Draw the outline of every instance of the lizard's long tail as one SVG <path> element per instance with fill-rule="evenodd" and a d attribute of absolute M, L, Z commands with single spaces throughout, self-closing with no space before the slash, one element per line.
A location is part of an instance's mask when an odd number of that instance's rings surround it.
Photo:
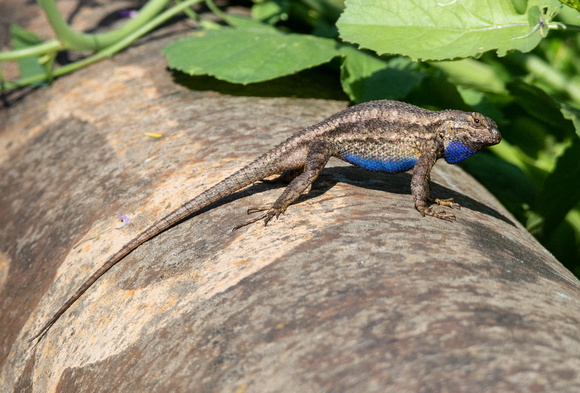
<path fill-rule="evenodd" d="M 96 281 L 112 267 L 140 245 L 205 207 L 243 188 L 267 177 L 293 168 L 282 159 L 280 150 L 275 148 L 246 166 L 184 204 L 169 214 L 157 221 L 111 256 L 106 261 L 98 270 L 94 272 L 51 318 L 28 342 L 31 342 L 45 334 L 50 328 L 82 295 Z"/>

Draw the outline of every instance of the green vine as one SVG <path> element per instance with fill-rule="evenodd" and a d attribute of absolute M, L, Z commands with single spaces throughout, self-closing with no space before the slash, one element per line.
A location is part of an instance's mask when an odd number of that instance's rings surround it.
<path fill-rule="evenodd" d="M 197 15 L 191 10 L 191 6 L 204 0 L 186 0 L 177 2 L 175 6 L 163 11 L 170 0 L 150 0 L 139 12 L 137 16 L 118 29 L 110 32 L 97 34 L 87 34 L 74 31 L 65 21 L 58 9 L 54 0 L 38 0 L 46 14 L 50 24 L 55 32 L 56 38 L 36 45 L 4 52 L 0 52 L 0 62 L 13 61 L 37 57 L 45 72 L 41 74 L 27 76 L 15 81 L 9 81 L 5 80 L 0 69 L 0 78 L 2 90 L 8 90 L 45 81 L 49 82 L 56 77 L 64 75 L 111 56 L 125 48 L 137 39 L 146 34 L 180 12 L 184 12 L 190 17 L 197 19 Z M 94 51 L 93 55 L 73 63 L 57 68 L 53 68 L 53 63 L 57 53 L 64 50 L 71 50 Z"/>

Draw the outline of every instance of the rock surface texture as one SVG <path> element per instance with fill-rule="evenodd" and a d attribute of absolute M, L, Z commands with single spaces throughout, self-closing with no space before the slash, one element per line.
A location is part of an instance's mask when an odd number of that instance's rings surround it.
<path fill-rule="evenodd" d="M 26 341 L 102 262 L 145 227 L 298 130 L 346 107 L 346 102 L 311 99 L 243 97 L 186 89 L 173 81 L 159 50 L 176 37 L 160 34 L 108 60 L 56 81 L 50 88 L 36 91 L 0 112 L 0 390 L 42 392 L 110 391 L 246 392 L 580 392 L 580 282 L 535 241 L 483 187 L 457 167 L 440 162 L 432 174 L 432 195 L 453 198 L 462 205 L 455 223 L 420 216 L 412 204 L 409 173 L 390 175 L 368 172 L 333 159 L 307 195 L 266 228 L 258 224 L 232 232 L 231 227 L 246 219 L 246 208 L 275 200 L 284 185 L 255 184 L 145 243 L 103 276 L 51 329 L 36 347 Z M 118 213 L 131 217 L 133 222 L 119 230 Z M 162 138 L 146 137 L 145 132 L 162 133 Z"/>

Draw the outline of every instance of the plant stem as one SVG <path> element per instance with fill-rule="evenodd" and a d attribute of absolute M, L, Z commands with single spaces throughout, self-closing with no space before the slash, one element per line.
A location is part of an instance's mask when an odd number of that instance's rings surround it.
<path fill-rule="evenodd" d="M 189 18 L 193 20 L 198 21 L 200 20 L 198 15 L 191 9 L 190 8 L 186 8 L 185 10 L 184 8 L 184 12 Z M 183 0 L 175 0 L 176 4 L 179 4 L 183 2 Z"/>
<path fill-rule="evenodd" d="M 110 32 L 97 34 L 87 34 L 74 31 L 66 22 L 57 8 L 55 0 L 38 0 L 38 2 L 44 10 L 53 29 L 58 39 L 67 49 L 97 51 L 109 46 L 115 42 L 118 41 L 128 34 L 135 31 L 144 25 L 156 15 L 165 7 L 169 0 L 149 0 L 136 16 L 119 29 Z"/>
<path fill-rule="evenodd" d="M 53 78 L 64 75 L 83 67 L 97 62 L 111 56 L 125 48 L 138 38 L 144 35 L 175 15 L 181 12 L 195 4 L 204 0 L 186 0 L 167 10 L 130 34 L 106 48 L 91 56 L 79 61 L 61 67 L 54 70 L 51 75 Z M 5 82 L 4 89 L 10 89 L 25 85 L 41 82 L 47 80 L 47 75 L 43 74 L 39 74 L 28 78 L 25 78 L 15 82 Z"/>
<path fill-rule="evenodd" d="M 228 17 L 227 16 L 227 15 L 220 10 L 213 2 L 212 0 L 205 0 L 206 4 L 211 11 L 218 16 L 223 20 L 227 22 Z"/>
<path fill-rule="evenodd" d="M 0 52 L 0 61 L 12 61 L 34 56 L 39 56 L 43 55 L 47 53 L 54 52 L 65 49 L 59 41 L 53 39 L 40 44 L 20 49 L 4 52 Z"/>

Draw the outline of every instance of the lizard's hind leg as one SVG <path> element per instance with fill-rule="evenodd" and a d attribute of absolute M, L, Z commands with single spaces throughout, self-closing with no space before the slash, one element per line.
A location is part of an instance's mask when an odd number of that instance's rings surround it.
<path fill-rule="evenodd" d="M 275 202 L 270 207 L 252 208 L 248 209 L 248 214 L 259 212 L 263 213 L 234 227 L 235 230 L 263 219 L 265 227 L 273 217 L 277 218 L 280 214 L 284 213 L 288 206 L 296 200 L 316 179 L 328 161 L 332 154 L 332 150 L 326 143 L 321 141 L 321 142 L 312 143 L 308 150 L 304 171 L 294 178 Z"/>

